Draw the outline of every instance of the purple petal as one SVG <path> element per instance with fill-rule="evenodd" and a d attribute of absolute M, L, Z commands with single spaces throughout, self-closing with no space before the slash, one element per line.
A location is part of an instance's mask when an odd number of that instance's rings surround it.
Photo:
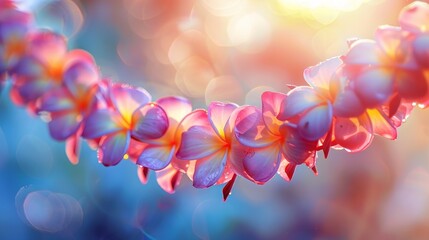
<path fill-rule="evenodd" d="M 394 87 L 394 72 L 392 69 L 384 68 L 372 68 L 365 71 L 359 75 L 355 81 L 355 90 L 361 101 L 366 108 L 371 108 L 376 107 L 384 103 L 392 96 Z"/>
<path fill-rule="evenodd" d="M 122 131 L 103 137 L 100 142 L 100 146 L 98 150 L 98 156 L 99 162 L 106 166 L 113 166 L 118 164 L 123 158 L 127 151 L 129 144 L 130 140 L 130 136 L 129 131 Z"/>
<path fill-rule="evenodd" d="M 82 117 L 78 112 L 72 111 L 67 111 L 69 112 L 64 112 L 57 114 L 53 114 L 51 115 L 52 119 L 48 124 L 50 134 L 54 139 L 62 141 L 68 138 L 72 135 L 76 133 L 76 132 L 80 126 Z"/>
<path fill-rule="evenodd" d="M 184 117 L 192 111 L 192 107 L 191 102 L 187 99 L 182 97 L 178 97 L 174 96 L 175 97 L 165 97 L 159 99 L 155 102 L 163 108 L 167 115 L 170 120 L 170 124 L 174 125 L 172 127 L 176 128 L 177 126 Z"/>
<path fill-rule="evenodd" d="M 375 41 L 371 40 L 356 40 L 351 46 L 348 52 L 342 59 L 346 64 L 368 65 L 369 64 L 379 65 L 380 63 L 380 57 L 382 53 Z"/>
<path fill-rule="evenodd" d="M 67 51 L 67 46 L 65 38 L 61 35 L 47 30 L 36 32 L 32 34 L 29 38 L 29 47 L 31 54 L 45 64 L 51 66 L 57 64 L 62 61 Z"/>
<path fill-rule="evenodd" d="M 281 110 L 281 106 L 282 102 L 286 99 L 286 95 L 282 93 L 270 92 L 269 93 L 268 91 L 263 93 L 261 97 L 262 103 L 262 107 L 263 119 L 266 126 L 269 131 L 275 135 L 279 135 L 279 128 L 284 123 L 276 118 L 279 114 Z"/>
<path fill-rule="evenodd" d="M 206 188 L 211 186 L 215 184 L 219 179 L 221 177 L 225 167 L 226 163 L 227 156 L 227 152 L 223 151 L 218 151 L 206 157 L 201 159 L 196 162 L 195 171 L 193 177 L 193 186 L 197 188 Z"/>
<path fill-rule="evenodd" d="M 181 141 L 183 132 L 185 132 L 194 126 L 204 126 L 208 127 L 211 126 L 208 117 L 207 111 L 202 109 L 198 109 L 194 111 L 185 116 L 177 128 L 174 137 L 175 141 L 176 139 L 176 144 L 179 145 Z"/>
<path fill-rule="evenodd" d="M 231 126 L 227 126 L 227 123 L 232 113 L 237 107 L 237 105 L 235 104 L 230 103 L 212 102 L 208 107 L 208 117 L 212 126 L 215 131 L 219 136 L 220 137 L 225 140 L 225 136 L 231 132 L 233 128 L 233 123 L 231 123 Z"/>
<path fill-rule="evenodd" d="M 264 123 L 261 110 L 255 107 L 251 106 L 247 106 L 243 107 L 240 107 L 235 121 L 235 127 L 234 129 L 235 135 L 240 143 L 246 146 L 253 147 L 264 147 L 269 145 L 273 142 L 275 138 L 268 130 Z"/>
<path fill-rule="evenodd" d="M 413 52 L 414 56 L 419 64 L 424 67 L 427 68 L 429 67 L 429 35 L 425 34 L 423 36 L 423 34 L 416 37 L 413 43 Z"/>
<path fill-rule="evenodd" d="M 280 112 L 278 116 L 278 119 L 283 121 L 296 116 L 301 113 L 309 110 L 324 102 L 324 101 L 317 93 L 313 88 L 301 86 L 295 88 L 289 92 L 287 98 L 284 99 L 281 105 Z"/>
<path fill-rule="evenodd" d="M 164 168 L 170 163 L 175 152 L 175 147 L 165 146 L 150 146 L 146 148 L 145 148 L 139 157 L 137 161 L 137 164 L 147 167 L 150 169 L 155 170 L 159 170 Z"/>
<path fill-rule="evenodd" d="M 350 90 L 344 90 L 346 91 L 338 93 L 337 95 L 333 105 L 333 112 L 334 116 L 349 118 L 350 117 L 356 117 L 362 114 L 365 110 L 365 108 L 359 98 L 354 91 Z"/>
<path fill-rule="evenodd" d="M 38 110 L 42 111 L 55 112 L 59 111 L 68 110 L 75 108 L 75 104 L 70 94 L 66 89 L 63 88 L 59 88 L 48 92 L 40 99 L 39 106 Z"/>
<path fill-rule="evenodd" d="M 273 145 L 263 148 L 253 149 L 253 154 L 248 154 L 246 158 L 243 159 L 243 163 L 245 170 L 254 180 L 262 183 L 266 182 L 272 178 L 276 173 L 279 167 L 280 162 L 282 155 L 280 149 L 280 145 Z"/>
<path fill-rule="evenodd" d="M 148 104 L 140 108 L 134 112 L 132 120 L 132 129 L 131 133 L 133 137 L 141 141 L 145 141 L 147 139 L 154 139 L 162 137 L 166 132 L 168 128 L 169 124 L 168 118 L 165 112 L 161 107 L 156 104 L 152 103 L 153 104 Z"/>
<path fill-rule="evenodd" d="M 83 138 L 93 139 L 101 137 L 124 129 L 122 125 L 121 125 L 119 121 L 120 117 L 118 113 L 106 109 L 102 109 L 91 113 L 85 120 L 84 129 L 82 135 Z"/>
<path fill-rule="evenodd" d="M 181 144 L 176 154 L 177 158 L 185 160 L 194 160 L 206 157 L 218 151 L 225 146 L 226 143 L 222 141 L 219 137 L 210 126 L 193 126 L 187 131 L 182 134 Z"/>
<path fill-rule="evenodd" d="M 299 120 L 298 125 L 298 130 L 300 134 L 303 138 L 307 140 L 312 141 L 318 140 L 324 136 L 325 136 L 331 127 L 332 123 L 332 107 L 330 103 L 329 104 L 316 107 L 311 110 L 307 113 Z"/>
<path fill-rule="evenodd" d="M 416 1 L 403 8 L 399 16 L 399 20 L 400 26 L 404 29 L 408 31 L 417 32 L 427 32 L 429 29 L 429 5 L 426 3 L 420 1 Z"/>
<path fill-rule="evenodd" d="M 315 152 L 317 145 L 317 141 L 310 141 L 305 139 L 301 137 L 297 130 L 290 127 L 285 126 L 283 131 L 284 131 L 286 135 L 285 137 L 285 141 L 282 146 L 282 152 L 287 161 L 294 164 L 299 165 L 303 163 Z"/>
<path fill-rule="evenodd" d="M 85 61 L 77 61 L 67 68 L 63 75 L 63 82 L 76 99 L 83 99 L 93 85 L 94 86 L 99 80 L 99 75 L 96 69 L 95 65 L 89 63 Z"/>

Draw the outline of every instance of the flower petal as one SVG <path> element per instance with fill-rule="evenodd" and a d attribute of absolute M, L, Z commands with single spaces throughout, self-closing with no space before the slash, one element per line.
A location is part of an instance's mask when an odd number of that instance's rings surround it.
<path fill-rule="evenodd" d="M 182 177 L 182 173 L 170 165 L 167 166 L 167 167 L 161 170 L 156 172 L 157 177 L 157 181 L 160 187 L 166 192 L 171 194 L 175 192 L 175 190 L 180 183 Z"/>
<path fill-rule="evenodd" d="M 179 148 L 176 154 L 177 158 L 185 160 L 194 160 L 206 157 L 220 150 L 225 144 L 214 131 L 211 126 L 194 126 L 182 134 L 182 140 Z"/>
<path fill-rule="evenodd" d="M 280 149 L 280 144 L 275 144 L 267 147 L 255 149 L 243 159 L 243 163 L 245 171 L 249 174 L 250 177 L 259 182 L 262 183 L 266 182 L 272 178 L 276 173 L 279 167 L 282 156 Z"/>
<path fill-rule="evenodd" d="M 284 123 L 276 118 L 279 114 L 281 110 L 281 105 L 283 101 L 286 97 L 286 95 L 282 93 L 270 92 L 268 91 L 263 93 L 261 97 L 262 101 L 262 107 L 263 119 L 265 124 L 269 131 L 275 135 L 279 135 L 279 128 Z"/>
<path fill-rule="evenodd" d="M 427 34 L 423 34 L 416 37 L 412 44 L 413 48 L 413 53 L 415 58 L 420 65 L 428 69 L 429 65 L 429 35 Z"/>
<path fill-rule="evenodd" d="M 89 63 L 85 61 L 76 61 L 66 69 L 63 75 L 63 80 L 65 85 L 73 95 L 77 99 L 83 99 L 92 86 L 94 86 L 99 80 L 99 74 L 95 66 L 95 65 Z"/>
<path fill-rule="evenodd" d="M 330 82 L 332 78 L 336 72 L 343 63 L 341 59 L 338 57 L 334 57 L 320 63 L 315 66 L 309 67 L 304 70 L 304 78 L 307 83 L 314 88 L 319 88 L 329 90 Z"/>
<path fill-rule="evenodd" d="M 307 140 L 312 141 L 318 140 L 324 136 L 325 136 L 331 127 L 332 121 L 332 107 L 330 103 L 319 106 L 314 108 L 308 112 L 299 120 L 298 125 L 298 129 L 299 133 L 303 138 Z"/>
<path fill-rule="evenodd" d="M 334 124 L 334 141 L 339 145 L 347 150 L 351 152 L 358 152 L 363 150 L 369 146 L 372 141 L 373 137 L 372 130 L 372 126 L 368 115 L 365 113 L 357 118 L 336 118 Z"/>
<path fill-rule="evenodd" d="M 397 133 L 396 128 L 393 124 L 392 122 L 384 113 L 377 109 L 369 109 L 368 108 L 367 113 L 371 121 L 372 126 L 374 134 L 376 134 L 392 140 L 396 139 L 397 137 Z"/>
<path fill-rule="evenodd" d="M 172 127 L 177 128 L 177 125 L 181 122 L 184 117 L 192 111 L 192 107 L 191 102 L 187 99 L 183 97 L 174 96 L 172 97 L 167 97 L 161 98 L 156 101 L 157 104 L 163 108 L 167 115 L 170 121 L 170 125 L 172 125 Z"/>
<path fill-rule="evenodd" d="M 359 98 L 354 91 L 350 90 L 345 90 L 345 91 L 338 93 L 334 102 L 333 107 L 333 112 L 334 116 L 349 118 L 350 117 L 357 117 L 364 113 L 365 109 L 365 108 Z"/>
<path fill-rule="evenodd" d="M 91 113 L 85 120 L 84 129 L 82 135 L 83 138 L 93 139 L 97 138 L 116 132 L 120 131 L 123 127 L 120 123 L 120 118 L 119 114 L 113 111 L 105 109 L 101 109 Z"/>
<path fill-rule="evenodd" d="M 227 151 L 218 151 L 206 157 L 201 159 L 196 162 L 195 171 L 193 177 L 193 186 L 197 188 L 206 188 L 211 186 L 215 184 L 219 179 L 222 175 L 226 164 L 227 155 Z"/>
<path fill-rule="evenodd" d="M 286 125 L 282 126 L 282 131 L 285 135 L 285 140 L 282 146 L 282 152 L 287 161 L 294 164 L 299 165 L 303 163 L 312 155 L 313 155 L 316 150 L 318 141 L 310 141 L 303 138 L 300 135 L 297 131 L 298 130 Z"/>
<path fill-rule="evenodd" d="M 54 90 L 50 91 L 43 95 L 38 104 L 39 104 L 38 110 L 41 111 L 55 112 L 60 111 L 69 110 L 75 108 L 75 104 L 70 94 L 66 89 L 63 88 L 59 88 Z"/>
<path fill-rule="evenodd" d="M 106 166 L 113 166 L 118 164 L 123 158 L 127 151 L 129 144 L 130 140 L 130 136 L 129 131 L 122 131 L 103 137 L 100 142 L 100 146 L 98 150 L 98 156 L 99 162 Z"/>
<path fill-rule="evenodd" d="M 253 147 L 264 147 L 273 143 L 277 138 L 270 133 L 268 129 L 263 122 L 263 118 L 261 110 L 253 106 L 244 106 L 237 109 L 236 110 L 235 128 L 234 129 L 235 135 L 240 143 L 246 146 Z"/>
<path fill-rule="evenodd" d="M 416 101 L 420 100 L 428 94 L 428 84 L 426 79 L 421 70 L 412 71 L 412 70 L 406 71 L 408 70 L 397 70 L 395 73 L 396 86 L 400 96 L 408 100 Z"/>
<path fill-rule="evenodd" d="M 74 134 L 74 135 L 70 137 L 66 140 L 66 144 L 65 148 L 66 150 L 66 154 L 69 160 L 72 164 L 77 164 L 79 163 L 80 145 L 80 138 L 79 134 Z"/>
<path fill-rule="evenodd" d="M 399 16 L 399 20 L 400 26 L 404 29 L 408 31 L 417 32 L 425 32 L 429 30 L 429 4 L 419 1 L 415 1 L 402 9 Z"/>
<path fill-rule="evenodd" d="M 355 80 L 355 90 L 361 101 L 365 107 L 370 108 L 377 107 L 385 102 L 392 96 L 394 88 L 394 70 L 387 68 L 370 68 L 359 75 Z"/>
<path fill-rule="evenodd" d="M 219 136 L 220 137 L 225 140 L 225 135 L 226 137 L 225 129 L 228 133 L 231 133 L 233 126 L 229 127 L 227 123 L 233 111 L 238 107 L 236 104 L 228 103 L 216 102 L 212 102 L 208 107 L 208 116 L 210 123 L 215 131 Z"/>
<path fill-rule="evenodd" d="M 51 116 L 52 119 L 48 124 L 50 134 L 54 139 L 62 141 L 68 138 L 74 134 L 75 134 L 79 127 L 80 127 L 81 121 L 81 116 L 78 112 L 72 111 L 67 111 L 69 112 L 53 113 Z"/>
<path fill-rule="evenodd" d="M 137 164 L 147 167 L 150 169 L 155 170 L 160 170 L 165 168 L 170 163 L 175 152 L 175 147 L 165 146 L 150 146 L 145 148 L 139 157 L 137 161 Z"/>
<path fill-rule="evenodd" d="M 135 88 L 131 86 L 123 84 L 113 84 L 110 89 L 111 93 L 111 100 L 121 115 L 127 123 L 131 123 L 133 114 L 135 110 L 144 105 L 150 102 L 151 98 L 150 94 L 145 90 L 141 88 Z"/>
<path fill-rule="evenodd" d="M 29 38 L 29 52 L 34 56 L 40 61 L 49 66 L 53 66 L 61 63 L 67 51 L 67 44 L 64 36 L 54 32 L 46 30 L 33 33 Z"/>
<path fill-rule="evenodd" d="M 168 118 L 165 112 L 158 104 L 152 103 L 141 107 L 134 112 L 132 120 L 132 129 L 131 133 L 133 137 L 143 142 L 147 139 L 154 139 L 162 137 L 168 129 L 169 123 Z"/>
<path fill-rule="evenodd" d="M 377 43 L 383 51 L 389 58 L 398 62 L 403 62 L 407 56 L 407 54 L 409 51 L 408 46 L 406 46 L 407 41 L 405 39 L 407 33 L 399 27 L 387 26 L 380 26 L 376 31 L 375 38 Z"/>
<path fill-rule="evenodd" d="M 303 112 L 311 109 L 324 102 L 322 98 L 321 98 L 313 88 L 304 86 L 300 86 L 295 88 L 288 93 L 287 98 L 284 98 L 281 105 L 279 114 L 278 119 L 283 121 L 294 117 Z"/>
<path fill-rule="evenodd" d="M 346 64 L 369 65 L 369 64 L 378 65 L 380 64 L 380 56 L 382 56 L 382 52 L 379 48 L 375 41 L 371 40 L 357 40 L 351 45 L 349 50 L 345 56 L 342 59 Z"/>

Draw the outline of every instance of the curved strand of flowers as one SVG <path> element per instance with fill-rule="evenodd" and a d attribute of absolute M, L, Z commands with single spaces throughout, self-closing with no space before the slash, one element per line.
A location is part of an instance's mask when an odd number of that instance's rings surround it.
<path fill-rule="evenodd" d="M 193 109 L 190 101 L 182 97 L 167 97 L 152 101 L 150 94 L 143 89 L 102 79 L 94 59 L 90 54 L 82 50 L 68 50 L 65 38 L 53 31 L 37 29 L 33 22 L 31 14 L 19 11 L 11 0 L 2 0 L 0 6 L 0 91 L 7 81 L 11 84 L 10 97 L 15 104 L 28 108 L 32 114 L 49 116 L 48 128 L 53 139 L 66 142 L 66 154 L 73 164 L 78 164 L 80 142 L 84 138 L 89 145 L 98 151 L 98 161 L 106 166 L 114 166 L 128 157 L 137 165 L 139 179 L 146 184 L 149 169 L 155 171 L 159 185 L 167 192 L 173 193 L 185 173 L 193 182 L 194 187 L 203 188 L 226 183 L 223 193 L 226 200 L 238 175 L 258 184 L 263 184 L 278 174 L 287 181 L 291 180 L 296 166 L 304 164 L 317 174 L 316 164 L 317 152 L 322 150 L 326 159 L 331 148 L 357 152 L 368 148 L 375 134 L 392 140 L 397 137 L 397 129 L 407 118 L 416 105 L 424 107 L 429 104 L 429 4 L 417 1 L 404 8 L 399 15 L 399 27 L 382 26 L 377 29 L 374 40 L 349 40 L 349 49 L 344 55 L 329 59 L 304 71 L 304 77 L 309 86 L 291 86 L 289 93 L 266 92 L 261 95 L 262 108 L 251 106 L 239 106 L 233 103 L 213 102 L 206 109 Z"/>

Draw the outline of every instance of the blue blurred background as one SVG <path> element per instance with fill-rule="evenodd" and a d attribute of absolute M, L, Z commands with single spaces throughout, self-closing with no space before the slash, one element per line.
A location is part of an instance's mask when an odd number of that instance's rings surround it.
<path fill-rule="evenodd" d="M 429 131 L 429 111 L 415 110 L 409 120 L 399 130 L 399 140 L 389 141 L 377 137 L 369 148 L 362 153 L 352 154 L 342 151 L 332 151 L 327 161 L 321 155 L 318 162 L 319 176 L 314 176 L 309 169 L 299 166 L 292 182 L 286 182 L 277 176 L 261 187 L 242 179 L 238 179 L 227 202 L 222 202 L 221 185 L 204 190 L 195 189 L 186 178 L 173 195 L 163 192 L 157 184 L 154 173 L 150 175 L 148 184 L 142 185 L 138 180 L 135 164 L 125 161 L 115 167 L 107 168 L 97 162 L 96 153 L 83 144 L 80 163 L 74 167 L 68 162 L 64 152 L 64 144 L 50 139 L 46 123 L 11 103 L 6 89 L 0 96 L 0 239 L 257 239 L 427 239 L 429 235 Z M 93 53 L 104 77 L 146 88 L 156 98 L 169 95 L 181 95 L 190 98 L 196 107 L 204 107 L 212 100 L 234 101 L 240 104 L 260 105 L 259 95 L 266 90 L 287 91 L 286 84 L 303 85 L 302 70 L 329 57 L 344 53 L 347 47 L 346 39 L 353 37 L 371 38 L 377 26 L 383 24 L 397 25 L 396 19 L 400 10 L 408 1 L 367 1 L 223 0 L 182 0 L 178 1 L 158 0 L 92 0 L 30 1 L 20 0 L 20 8 L 34 12 L 39 26 L 53 29 L 67 35 L 71 48 L 81 48 Z"/>

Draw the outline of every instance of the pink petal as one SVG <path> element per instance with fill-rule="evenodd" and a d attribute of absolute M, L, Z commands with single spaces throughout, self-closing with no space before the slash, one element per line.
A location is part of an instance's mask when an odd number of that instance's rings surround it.
<path fill-rule="evenodd" d="M 167 166 L 167 167 L 161 170 L 156 172 L 157 177 L 157 181 L 160 187 L 166 192 L 171 194 L 175 192 L 175 190 L 180 183 L 181 182 L 182 174 L 181 172 L 174 168 L 170 165 Z"/>
<path fill-rule="evenodd" d="M 296 129 L 286 126 L 281 128 L 285 135 L 285 141 L 282 146 L 282 152 L 287 161 L 294 164 L 299 165 L 303 163 L 312 155 L 313 155 L 316 150 L 317 146 L 317 141 L 310 141 L 303 138 L 299 134 Z"/>
<path fill-rule="evenodd" d="M 365 71 L 359 75 L 355 81 L 355 90 L 361 101 L 365 107 L 370 108 L 376 107 L 384 103 L 392 96 L 394 88 L 394 70 L 387 68 L 372 68 Z"/>
<path fill-rule="evenodd" d="M 299 114 L 309 110 L 315 107 L 320 104 L 324 103 L 324 101 L 317 93 L 313 88 L 301 86 L 295 88 L 289 92 L 287 98 L 284 98 L 283 102 L 282 102 L 279 115 L 277 116 L 279 120 L 287 120 L 296 116 Z"/>
<path fill-rule="evenodd" d="M 80 137 L 77 133 L 66 140 L 66 144 L 65 148 L 66 150 L 66 154 L 69 160 L 72 164 L 77 164 L 79 163 L 80 145 Z"/>
<path fill-rule="evenodd" d="M 252 178 L 256 181 L 261 182 L 266 182 L 272 178 L 276 173 L 279 167 L 280 162 L 282 155 L 280 149 L 280 145 L 275 144 L 264 148 L 253 149 L 253 153 L 249 154 L 243 159 L 243 163 L 245 170 L 249 175 Z"/>
<path fill-rule="evenodd" d="M 165 146 L 150 146 L 145 148 L 139 157 L 137 161 L 137 164 L 147 167 L 150 169 L 155 170 L 160 170 L 166 167 L 170 163 L 175 152 L 175 147 Z"/>
<path fill-rule="evenodd" d="M 83 99 L 93 85 L 94 86 L 99 80 L 99 74 L 95 66 L 95 65 L 89 63 L 84 61 L 77 61 L 71 65 L 67 68 L 63 74 L 63 82 L 76 99 Z"/>
<path fill-rule="evenodd" d="M 371 64 L 376 65 L 380 65 L 380 56 L 382 56 L 382 53 L 375 41 L 371 40 L 356 40 L 351 46 L 348 52 L 342 59 L 344 63 L 349 64 L 366 65 Z"/>
<path fill-rule="evenodd" d="M 417 32 L 425 32 L 429 30 L 429 5 L 426 3 L 420 1 L 416 1 L 403 8 L 399 16 L 399 20 L 400 26 L 404 29 L 408 31 Z"/>
<path fill-rule="evenodd" d="M 99 162 L 106 166 L 113 166 L 118 164 L 123 158 L 127 151 L 129 144 L 130 140 L 130 136 L 129 131 L 122 131 L 103 137 L 100 142 L 100 146 L 98 150 L 98 156 Z"/>
<path fill-rule="evenodd" d="M 69 67 L 77 62 L 84 62 L 91 65 L 95 65 L 95 61 L 93 56 L 88 52 L 84 50 L 80 49 L 74 49 L 66 53 L 65 59 L 65 63 L 64 64 L 65 68 L 69 68 Z"/>
<path fill-rule="evenodd" d="M 11 89 L 11 97 L 13 102 L 20 105 L 29 103 L 36 100 L 42 96 L 53 88 L 53 84 L 50 82 L 43 79 L 36 79 L 32 78 L 20 77 L 13 83 L 13 87 Z"/>
<path fill-rule="evenodd" d="M 46 93 L 40 100 L 38 104 L 39 104 L 38 110 L 43 111 L 54 112 L 68 110 L 75 108 L 75 104 L 70 94 L 66 89 L 62 88 L 58 88 L 58 89 L 53 90 Z"/>
<path fill-rule="evenodd" d="M 255 181 L 255 180 L 251 178 L 245 170 L 244 168 L 243 161 L 245 158 L 253 153 L 253 148 L 244 146 L 245 145 L 240 144 L 236 138 L 233 138 L 232 141 L 230 151 L 228 151 L 228 158 L 227 158 L 231 168 L 234 173 L 246 178 L 250 180 L 251 181 Z"/>
<path fill-rule="evenodd" d="M 280 164 L 280 165 L 278 173 L 283 179 L 287 181 L 291 181 L 294 174 L 296 168 L 296 164 L 290 163 L 285 159 L 283 159 Z"/>
<path fill-rule="evenodd" d="M 165 112 L 158 104 L 152 103 L 153 104 L 148 104 L 140 108 L 134 112 L 132 120 L 132 129 L 131 133 L 133 137 L 141 141 L 145 141 L 147 139 L 154 139 L 162 137 L 168 129 L 169 123 L 168 118 Z"/>
<path fill-rule="evenodd" d="M 142 184 L 146 184 L 148 180 L 149 169 L 145 167 L 139 166 L 137 168 L 137 172 L 139 179 Z"/>
<path fill-rule="evenodd" d="M 81 122 L 81 118 L 82 118 L 80 114 L 74 111 L 70 111 L 66 112 L 62 112 L 57 114 L 52 114 L 51 117 L 52 119 L 48 124 L 50 134 L 54 139 L 62 141 L 68 138 L 74 134 L 75 134 L 78 129 L 80 126 Z"/>
<path fill-rule="evenodd" d="M 304 78 L 309 85 L 316 89 L 319 88 L 328 90 L 330 85 L 330 82 L 332 78 L 339 68 L 343 63 L 341 59 L 338 57 L 334 57 L 318 64 L 318 65 L 306 68 L 304 71 Z"/>
<path fill-rule="evenodd" d="M 168 117 L 169 117 L 170 123 L 175 129 L 177 126 L 184 117 L 192 111 L 192 107 L 191 102 L 187 99 L 183 97 L 179 97 L 175 96 L 173 97 L 166 97 L 158 99 L 156 102 L 159 105 L 164 109 Z"/>
<path fill-rule="evenodd" d="M 265 124 L 269 131 L 275 135 L 279 135 L 279 128 L 284 123 L 276 118 L 279 114 L 281 110 L 281 105 L 284 100 L 286 97 L 286 95 L 281 93 L 271 92 L 268 91 L 263 93 L 261 97 L 262 101 L 262 107 L 263 119 Z"/>
<path fill-rule="evenodd" d="M 82 135 L 83 138 L 93 139 L 101 137 L 112 133 L 117 132 L 123 129 L 123 127 L 120 123 L 120 118 L 119 114 L 113 111 L 105 109 L 103 109 L 91 113 L 86 119 L 84 125 L 84 129 Z"/>
<path fill-rule="evenodd" d="M 218 151 L 225 146 L 225 142 L 223 142 L 210 126 L 194 126 L 182 134 L 182 139 L 181 144 L 176 154 L 177 158 L 185 160 L 194 160 L 206 157 Z"/>
<path fill-rule="evenodd" d="M 406 36 L 406 32 L 402 30 L 402 29 L 398 27 L 388 26 L 381 26 L 376 30 L 375 38 L 377 43 L 384 52 L 389 58 L 398 62 L 403 62 L 407 56 L 407 54 L 409 51 L 408 47 L 406 46 L 406 42 L 405 38 Z"/>
<path fill-rule="evenodd" d="M 366 113 L 357 118 L 336 118 L 334 125 L 334 130 L 335 142 L 342 147 L 351 152 L 358 152 L 363 150 L 369 146 L 372 141 L 373 137 L 372 130 L 372 126 L 369 118 Z"/>
<path fill-rule="evenodd" d="M 227 126 L 227 123 L 233 111 L 238 107 L 236 104 L 228 103 L 216 102 L 212 102 L 208 107 L 208 114 L 209 120 L 212 126 L 215 131 L 219 136 L 220 137 L 225 140 L 225 134 L 226 136 L 225 130 L 228 129 L 227 131 L 229 134 L 233 127 L 234 126 Z"/>
<path fill-rule="evenodd" d="M 277 138 L 272 135 L 265 126 L 261 110 L 255 107 L 251 106 L 244 106 L 237 109 L 238 113 L 235 122 L 235 127 L 234 129 L 235 135 L 240 143 L 246 146 L 253 147 L 264 147 L 273 143 Z"/>
<path fill-rule="evenodd" d="M 416 37 L 412 44 L 413 48 L 413 53 L 415 58 L 420 65 L 428 69 L 429 65 L 429 35 L 427 34 L 423 34 Z"/>
<path fill-rule="evenodd" d="M 227 155 L 227 151 L 218 151 L 206 157 L 199 160 L 197 160 L 193 177 L 193 186 L 197 188 L 206 188 L 211 186 L 215 184 L 219 179 L 222 175 L 226 164 Z"/>
<path fill-rule="evenodd" d="M 330 103 L 326 105 L 322 105 L 314 108 L 308 112 L 299 120 L 298 125 L 298 129 L 299 133 L 303 138 L 307 140 L 312 141 L 318 140 L 325 136 L 331 127 L 332 121 L 332 107 Z"/>
<path fill-rule="evenodd" d="M 207 111 L 202 109 L 198 109 L 186 115 L 180 123 L 175 132 L 174 137 L 174 138 L 176 145 L 180 145 L 180 144 L 182 137 L 183 132 L 185 132 L 194 126 L 206 126 L 206 127 L 210 126 L 210 123 L 208 117 Z"/>
<path fill-rule="evenodd" d="M 376 134 L 392 140 L 396 139 L 397 137 L 397 133 L 396 128 L 393 124 L 392 122 L 384 113 L 377 109 L 369 109 L 368 108 L 367 113 L 371 121 L 372 126 L 374 134 Z"/>
<path fill-rule="evenodd" d="M 133 113 L 140 107 L 150 102 L 151 98 L 150 94 L 146 90 L 139 88 L 135 88 L 128 85 L 120 84 L 113 84 L 111 87 L 111 99 L 114 104 L 116 108 L 127 123 L 131 123 Z"/>
<path fill-rule="evenodd" d="M 67 46 L 65 38 L 61 35 L 47 30 L 36 32 L 29 36 L 29 49 L 30 53 L 45 64 L 52 65 L 56 64 L 61 63 L 67 51 Z"/>
<path fill-rule="evenodd" d="M 357 117 L 364 113 L 365 109 L 365 108 L 359 98 L 354 91 L 350 90 L 346 90 L 343 92 L 341 92 L 337 95 L 333 105 L 333 112 L 334 116 L 349 118 L 350 117 Z"/>
<path fill-rule="evenodd" d="M 147 145 L 149 144 L 141 142 L 132 138 L 131 138 L 127 153 L 129 157 L 130 161 L 134 162 L 135 164 L 137 161 L 137 160 L 145 148 L 149 146 Z"/>
<path fill-rule="evenodd" d="M 236 179 L 237 175 L 235 173 L 230 181 L 228 181 L 228 182 L 224 187 L 222 191 L 223 195 L 223 200 L 226 201 L 229 196 L 230 194 L 231 196 L 231 191 Z"/>

